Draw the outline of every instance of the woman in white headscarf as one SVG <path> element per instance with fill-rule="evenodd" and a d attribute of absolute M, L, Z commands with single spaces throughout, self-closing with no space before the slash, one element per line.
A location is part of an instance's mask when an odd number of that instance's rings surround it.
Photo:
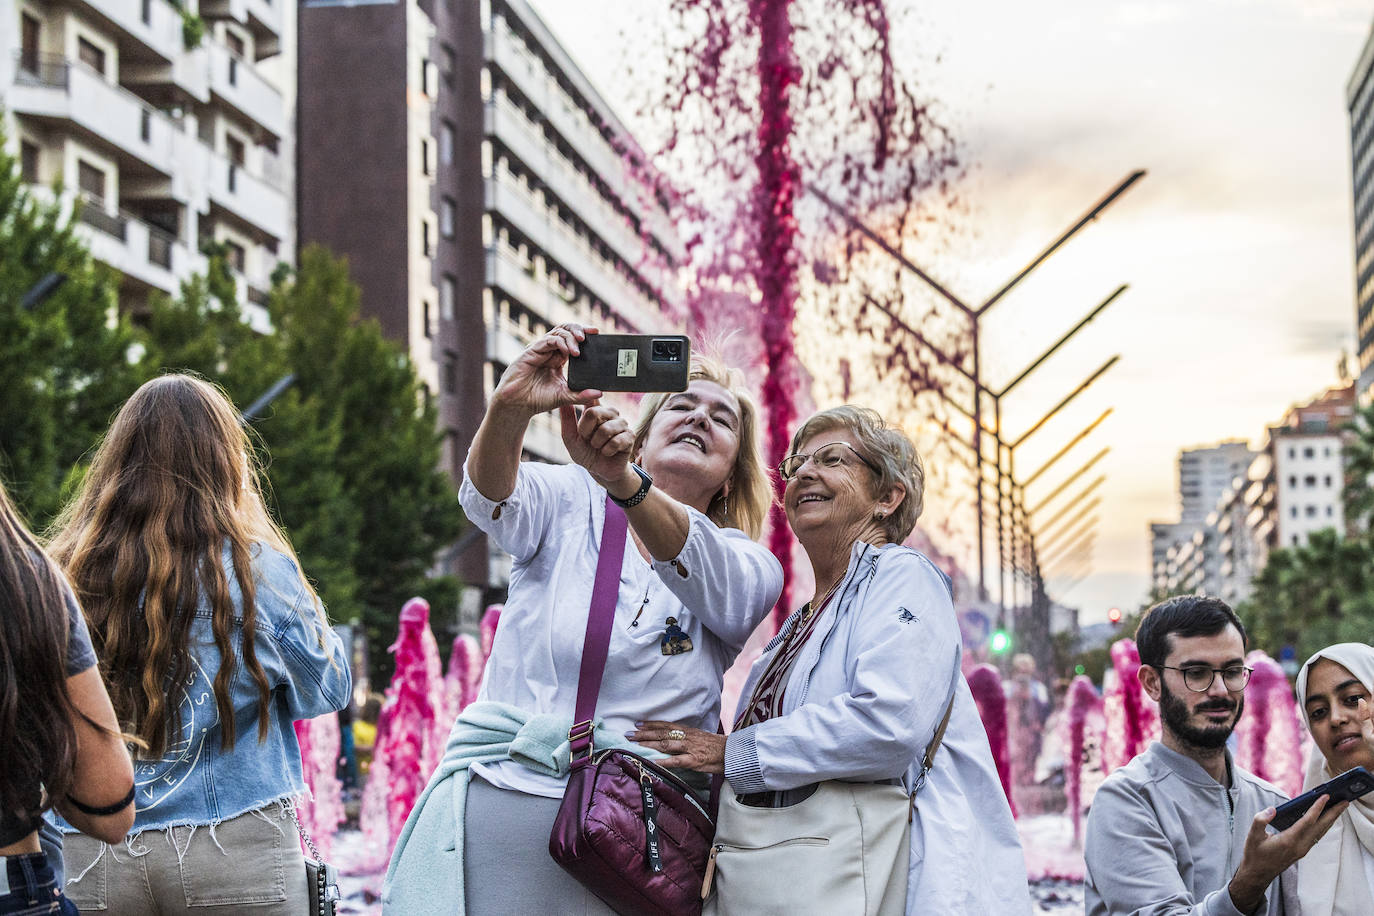
<path fill-rule="evenodd" d="M 1374 724 L 1371 720 L 1371 705 L 1374 701 L 1374 647 L 1363 643 L 1340 643 L 1317 652 L 1305 663 L 1297 678 L 1297 699 L 1315 746 L 1308 763 L 1303 790 L 1309 790 L 1354 767 L 1362 765 L 1374 773 Z M 1299 896 L 1306 916 L 1367 916 L 1374 896 L 1374 792 L 1353 802 L 1325 835 L 1299 862 Z"/>

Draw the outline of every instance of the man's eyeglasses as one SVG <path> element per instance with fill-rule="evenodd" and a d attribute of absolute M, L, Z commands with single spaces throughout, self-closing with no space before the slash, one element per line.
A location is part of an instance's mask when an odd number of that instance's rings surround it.
<path fill-rule="evenodd" d="M 791 480 L 809 460 L 824 468 L 833 468 L 846 463 L 847 454 L 851 453 L 876 474 L 880 474 L 879 468 L 867 459 L 852 446 L 842 442 L 834 442 L 819 447 L 812 454 L 798 453 L 787 456 L 778 467 L 779 473 L 784 480 Z"/>
<path fill-rule="evenodd" d="M 1221 669 L 1200 665 L 1181 667 L 1158 665 L 1162 669 L 1182 671 L 1185 686 L 1192 691 L 1201 693 L 1208 692 L 1215 680 L 1216 675 L 1221 675 L 1224 686 L 1228 691 L 1239 692 L 1246 687 L 1254 669 L 1244 666 L 1232 666 Z"/>

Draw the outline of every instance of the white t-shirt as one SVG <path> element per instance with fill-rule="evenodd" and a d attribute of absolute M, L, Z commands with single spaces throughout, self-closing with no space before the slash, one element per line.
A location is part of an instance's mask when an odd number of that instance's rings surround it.
<path fill-rule="evenodd" d="M 722 677 L 750 635 L 776 602 L 782 583 L 781 566 L 770 552 L 737 529 L 720 528 L 691 508 L 689 534 L 680 555 L 666 563 L 646 561 L 628 536 L 621 570 L 616 618 L 595 716 L 616 732 L 632 732 L 636 721 L 652 719 L 675 721 L 713 732 L 718 725 Z M 533 714 L 573 716 L 586 626 L 604 518 L 605 491 L 579 466 L 521 463 L 514 492 L 499 505 L 480 494 L 465 473 L 459 496 L 467 517 L 513 557 L 511 582 L 478 699 L 509 704 Z M 512 760 L 473 766 L 480 777 L 499 787 L 547 797 L 562 797 L 566 781 L 535 773 Z M 670 616 L 691 641 L 692 651 L 664 655 L 660 645 Z"/>

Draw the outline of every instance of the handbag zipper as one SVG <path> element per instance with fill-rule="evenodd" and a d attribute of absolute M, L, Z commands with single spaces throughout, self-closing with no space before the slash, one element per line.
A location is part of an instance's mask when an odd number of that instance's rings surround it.
<path fill-rule="evenodd" d="M 717 865 L 717 857 L 721 850 L 726 849 L 745 851 L 752 851 L 802 845 L 819 846 L 829 845 L 829 839 L 821 837 L 798 837 L 763 846 L 754 847 L 731 844 L 716 844 L 711 847 L 705 871 L 701 893 L 701 899 L 705 900 L 709 897 Z"/>
<path fill-rule="evenodd" d="M 632 752 L 617 748 L 606 748 L 594 753 L 591 758 L 592 765 L 600 765 L 609 754 L 618 753 L 632 761 L 639 769 L 642 775 L 647 775 L 652 779 L 657 778 L 675 787 L 686 801 L 690 804 L 704 817 L 714 825 L 714 819 L 696 797 L 695 792 L 686 782 L 662 768 Z"/>

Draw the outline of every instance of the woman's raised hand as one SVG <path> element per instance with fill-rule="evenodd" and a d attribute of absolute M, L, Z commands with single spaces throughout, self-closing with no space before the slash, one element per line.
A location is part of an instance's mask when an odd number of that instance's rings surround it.
<path fill-rule="evenodd" d="M 570 357 L 580 354 L 580 344 L 588 335 L 597 333 L 596 329 L 570 323 L 557 326 L 531 344 L 505 371 L 492 397 L 493 404 L 522 410 L 531 416 L 567 405 L 592 404 L 600 398 L 602 393 L 592 389 L 574 391 L 568 387 L 564 368 Z"/>
<path fill-rule="evenodd" d="M 634 440 L 634 432 L 627 421 L 611 406 L 593 405 L 585 408 L 578 415 L 572 406 L 561 406 L 560 414 L 562 438 L 572 460 L 587 470 L 601 486 L 613 485 L 624 478 L 629 462 Z"/>

